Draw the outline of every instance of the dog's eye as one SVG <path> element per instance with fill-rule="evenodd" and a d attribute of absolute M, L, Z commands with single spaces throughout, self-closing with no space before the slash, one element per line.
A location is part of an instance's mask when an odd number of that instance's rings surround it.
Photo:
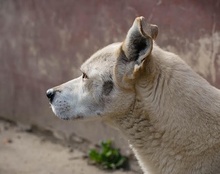
<path fill-rule="evenodd" d="M 82 75 L 83 80 L 84 79 L 88 79 L 88 77 L 84 72 Z"/>

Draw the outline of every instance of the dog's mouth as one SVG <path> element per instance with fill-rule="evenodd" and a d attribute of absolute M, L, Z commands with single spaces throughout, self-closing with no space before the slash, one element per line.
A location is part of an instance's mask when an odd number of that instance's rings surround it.
<path fill-rule="evenodd" d="M 81 115 L 77 115 L 77 116 L 71 118 L 71 120 L 79 120 L 84 118 L 85 117 Z"/>
<path fill-rule="evenodd" d="M 62 120 L 63 120 L 67 121 L 71 119 L 67 117 L 57 117 L 60 118 Z"/>
<path fill-rule="evenodd" d="M 71 120 L 79 120 L 84 119 L 84 116 L 80 115 L 69 117 L 61 117 L 57 115 L 57 117 L 61 119 L 62 120 L 68 121 Z"/>
<path fill-rule="evenodd" d="M 60 102 L 60 100 L 55 100 L 53 104 L 50 104 L 51 107 L 53 112 L 56 116 L 62 120 L 67 120 L 65 121 L 72 120 L 86 120 L 91 119 L 95 117 L 97 117 L 99 118 L 103 116 L 103 111 L 100 109 L 95 108 L 95 109 L 91 107 L 87 106 L 88 107 L 79 107 L 75 106 L 75 105 L 71 107 L 71 102 L 70 104 L 65 101 Z M 60 105 L 60 103 L 65 103 L 62 105 Z M 98 110 L 95 110 L 96 109 Z"/>

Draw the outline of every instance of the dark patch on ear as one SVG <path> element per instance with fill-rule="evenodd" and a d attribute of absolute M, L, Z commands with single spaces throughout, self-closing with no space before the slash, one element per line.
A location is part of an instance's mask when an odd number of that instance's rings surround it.
<path fill-rule="evenodd" d="M 139 34 L 136 34 L 132 37 L 134 37 L 132 40 L 132 44 L 130 44 L 134 47 L 132 48 L 133 52 L 132 51 L 131 55 L 129 59 L 132 61 L 136 61 L 140 55 L 140 52 L 145 49 L 146 49 L 147 45 L 146 38 L 145 38 L 138 33 Z"/>
<path fill-rule="evenodd" d="M 113 88 L 113 82 L 109 80 L 110 81 L 105 81 L 103 85 L 102 93 L 105 95 L 109 95 Z"/>
<path fill-rule="evenodd" d="M 140 57 L 143 50 L 147 49 L 149 45 L 148 44 L 147 39 L 146 37 L 141 35 L 140 33 L 134 33 L 131 37 L 129 42 L 131 43 L 128 46 L 127 55 L 128 61 L 135 61 Z"/>

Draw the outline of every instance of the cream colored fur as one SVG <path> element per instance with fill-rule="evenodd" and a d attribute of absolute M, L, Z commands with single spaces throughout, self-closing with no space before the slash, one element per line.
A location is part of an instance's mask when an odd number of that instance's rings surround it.
<path fill-rule="evenodd" d="M 55 114 L 64 119 L 69 119 L 91 117 L 96 116 L 117 128 L 123 133 L 128 140 L 145 174 L 216 174 L 220 173 L 220 91 L 211 85 L 204 79 L 196 73 L 181 59 L 177 55 L 165 51 L 158 47 L 154 41 L 158 31 L 155 25 L 144 24 L 144 17 L 139 17 L 135 21 L 128 34 L 124 42 L 108 46 L 96 53 L 82 65 L 82 71 L 88 75 L 88 79 L 78 78 L 52 89 L 59 91 L 51 105 Z M 104 82 L 113 80 L 113 89 L 104 87 Z M 111 90 L 107 95 L 100 93 L 105 89 Z M 80 106 L 79 110 L 76 106 Z"/>

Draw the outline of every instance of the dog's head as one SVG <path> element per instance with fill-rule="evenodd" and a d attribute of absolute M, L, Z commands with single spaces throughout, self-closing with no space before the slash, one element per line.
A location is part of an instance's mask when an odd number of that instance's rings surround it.
<path fill-rule="evenodd" d="M 90 57 L 81 67 L 82 75 L 79 77 L 56 87 L 52 88 L 47 91 L 47 95 L 50 101 L 54 113 L 61 119 L 72 119 L 92 117 L 96 116 L 105 118 L 108 117 L 119 116 L 129 111 L 133 104 L 135 99 L 135 84 L 137 80 L 145 70 L 144 66 L 148 60 L 147 60 L 151 53 L 153 46 L 153 41 L 156 37 L 158 32 L 157 26 L 144 23 L 144 17 L 137 17 L 129 30 L 123 43 L 114 43 L 100 50 Z"/>

